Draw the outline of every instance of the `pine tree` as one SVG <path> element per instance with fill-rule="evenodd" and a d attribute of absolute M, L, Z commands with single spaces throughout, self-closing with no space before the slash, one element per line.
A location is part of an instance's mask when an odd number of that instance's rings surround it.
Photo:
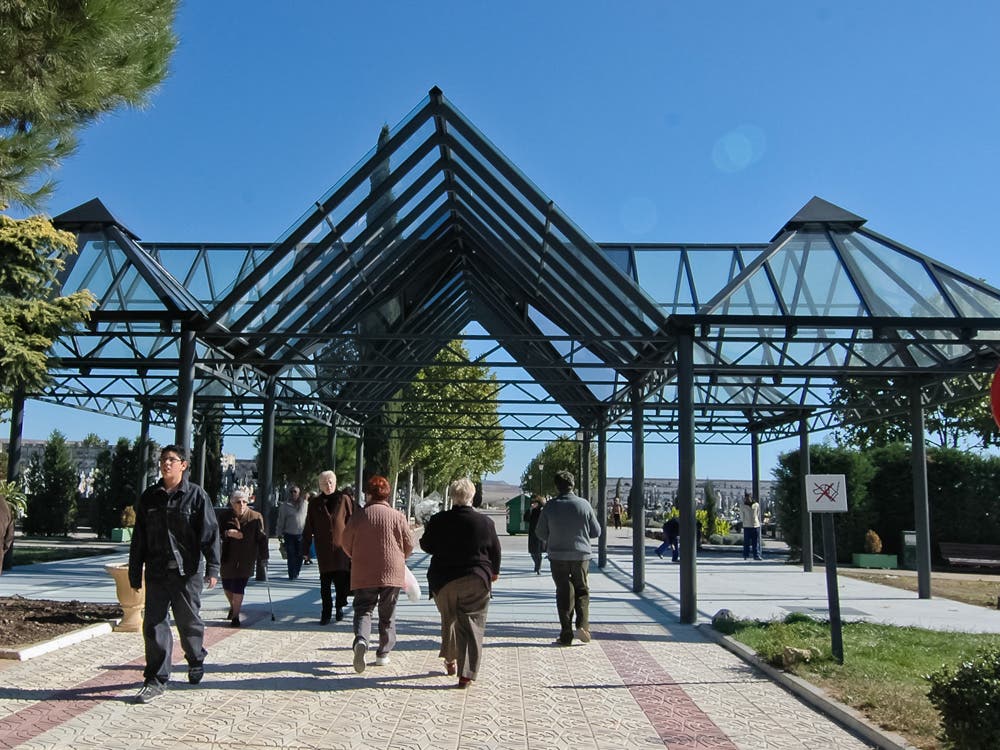
<path fill-rule="evenodd" d="M 24 522 L 25 532 L 29 534 L 50 535 L 66 535 L 75 529 L 77 510 L 76 498 L 78 483 L 78 474 L 63 435 L 55 429 L 50 436 L 43 454 L 34 458 L 29 469 L 27 513 Z"/>
<path fill-rule="evenodd" d="M 169 59 L 177 43 L 172 28 L 178 0 L 12 0 L 0 3 L 0 59 L 3 70 L 0 86 L 0 209 L 14 203 L 37 210 L 53 189 L 52 181 L 37 182 L 39 175 L 59 165 L 76 147 L 74 131 L 122 105 L 144 105 L 148 95 L 167 76 Z"/>

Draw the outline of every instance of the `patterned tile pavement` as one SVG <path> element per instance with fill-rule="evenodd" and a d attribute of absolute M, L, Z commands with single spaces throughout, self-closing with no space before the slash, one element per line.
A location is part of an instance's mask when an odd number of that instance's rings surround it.
<path fill-rule="evenodd" d="M 807 706 L 724 649 L 705 640 L 694 627 L 678 625 L 671 597 L 660 595 L 676 576 L 676 567 L 650 570 L 650 594 L 634 595 L 620 571 L 630 570 L 626 551 L 614 557 L 607 573 L 591 571 L 593 642 L 565 649 L 551 645 L 556 632 L 553 586 L 549 577 L 533 575 L 522 537 L 504 537 L 504 570 L 491 607 L 483 669 L 470 690 L 457 690 L 438 659 L 438 618 L 432 602 L 399 604 L 399 640 L 390 665 L 356 674 L 352 668 L 349 623 L 318 625 L 318 574 L 308 566 L 299 581 L 282 580 L 281 560 L 273 560 L 269 569 L 276 621 L 272 621 L 265 589 L 259 584 L 248 589 L 248 626 L 237 630 L 224 626 L 225 599 L 216 591 L 205 593 L 209 654 L 204 682 L 188 686 L 182 663 L 164 697 L 145 707 L 129 703 L 141 681 L 142 641 L 139 634 L 113 633 L 26 661 L 5 664 L 0 674 L 0 748 L 133 750 L 139 748 L 217 750 L 265 748 L 326 749 L 601 750 L 641 748 L 849 749 L 870 747 Z M 75 584 L 100 597 L 103 583 L 85 578 Z M 38 575 L 32 581 L 49 596 L 60 587 Z M 420 580 L 428 561 L 418 553 L 410 560 Z"/>

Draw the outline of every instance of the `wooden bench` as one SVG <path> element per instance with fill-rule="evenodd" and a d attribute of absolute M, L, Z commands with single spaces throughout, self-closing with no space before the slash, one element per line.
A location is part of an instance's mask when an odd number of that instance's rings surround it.
<path fill-rule="evenodd" d="M 942 558 L 951 565 L 960 566 L 985 567 L 1000 567 L 1000 545 L 953 543 L 940 542 L 939 547 Z"/>

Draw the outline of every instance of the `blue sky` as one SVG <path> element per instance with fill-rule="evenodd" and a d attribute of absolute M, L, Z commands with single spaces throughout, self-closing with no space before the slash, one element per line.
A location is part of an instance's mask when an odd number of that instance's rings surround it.
<path fill-rule="evenodd" d="M 867 218 L 868 227 L 1000 287 L 1000 249 L 992 230 L 1000 165 L 1000 7 L 992 3 L 866 0 L 737 2 L 400 2 L 362 3 L 187 1 L 176 24 L 180 42 L 169 77 L 144 110 L 111 114 L 82 133 L 81 150 L 58 171 L 59 187 L 48 208 L 53 215 L 97 196 L 130 228 L 147 241 L 273 241 L 372 147 L 382 123 L 394 125 L 435 85 L 592 238 L 600 242 L 766 242 L 814 194 Z M 29 404 L 24 437 L 43 438 L 56 426 L 74 440 L 94 430 L 109 438 L 137 433 L 133 425 L 72 410 Z M 749 449 L 698 449 L 698 477 L 748 478 Z M 501 478 L 514 481 L 540 446 L 510 445 Z M 648 448 L 648 473 L 669 476 L 676 472 L 676 448 Z M 628 447 L 611 450 L 609 474 L 630 474 Z M 776 443 L 761 451 L 766 477 L 778 452 L 794 446 Z M 250 441 L 230 441 L 226 448 L 249 458 Z"/>

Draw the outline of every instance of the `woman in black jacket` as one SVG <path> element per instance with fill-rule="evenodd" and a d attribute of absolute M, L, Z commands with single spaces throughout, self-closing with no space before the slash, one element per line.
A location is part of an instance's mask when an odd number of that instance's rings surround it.
<path fill-rule="evenodd" d="M 534 563 L 534 571 L 536 575 L 540 575 L 540 569 L 542 560 L 542 556 L 545 550 L 545 544 L 535 533 L 539 517 L 545 502 L 544 498 L 538 495 L 532 497 L 530 508 L 525 514 L 525 519 L 528 524 L 528 549 Z"/>
<path fill-rule="evenodd" d="M 420 540 L 420 547 L 431 555 L 428 577 L 429 588 L 441 615 L 442 641 L 440 655 L 445 661 L 447 675 L 459 674 L 458 687 L 465 688 L 476 678 L 482 656 L 482 647 L 492 582 L 499 578 L 501 550 L 493 521 L 473 508 L 471 504 L 475 491 L 472 481 L 464 478 L 452 483 L 449 489 L 453 507 L 449 510 L 437 513 L 428 521 Z"/>

